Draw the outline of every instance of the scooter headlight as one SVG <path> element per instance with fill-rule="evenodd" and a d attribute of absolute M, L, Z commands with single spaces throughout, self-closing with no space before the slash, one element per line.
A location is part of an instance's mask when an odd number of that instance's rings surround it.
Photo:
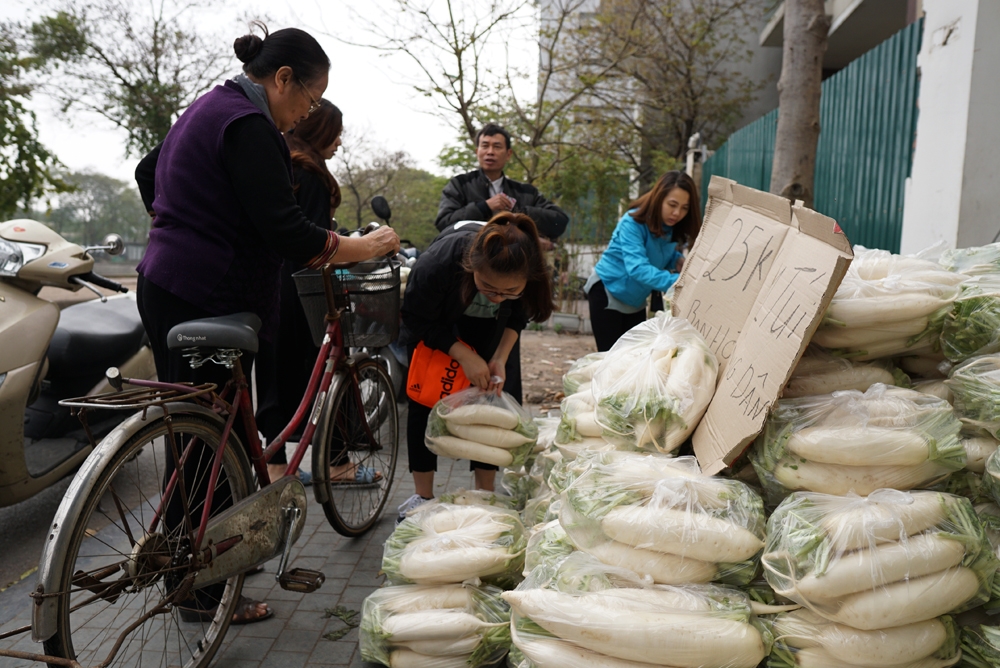
<path fill-rule="evenodd" d="M 24 258 L 19 244 L 10 242 L 0 239 L 0 276 L 15 276 L 24 263 Z"/>

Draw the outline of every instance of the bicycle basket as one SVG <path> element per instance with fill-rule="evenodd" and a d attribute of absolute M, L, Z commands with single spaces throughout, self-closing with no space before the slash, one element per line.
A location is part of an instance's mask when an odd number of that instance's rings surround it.
<path fill-rule="evenodd" d="M 383 259 L 359 263 L 348 270 L 335 270 L 331 275 L 331 283 L 335 294 L 347 294 L 349 306 L 342 314 L 341 325 L 345 345 L 351 347 L 384 347 L 398 337 L 400 313 L 400 264 Z M 306 269 L 292 274 L 315 345 L 320 346 L 326 330 L 327 305 L 321 270 Z"/>

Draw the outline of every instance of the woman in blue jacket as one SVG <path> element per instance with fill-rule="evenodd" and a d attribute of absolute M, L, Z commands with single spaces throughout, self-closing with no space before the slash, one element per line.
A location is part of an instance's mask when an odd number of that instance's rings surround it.
<path fill-rule="evenodd" d="M 681 248 L 694 242 L 701 224 L 697 192 L 693 180 L 685 172 L 671 171 L 662 176 L 654 187 L 629 205 L 629 209 L 616 226 L 610 242 L 584 288 L 588 296 L 592 326 L 598 350 L 608 351 L 622 334 L 646 319 L 646 299 L 653 290 L 666 291 L 678 278 L 683 259 Z"/>

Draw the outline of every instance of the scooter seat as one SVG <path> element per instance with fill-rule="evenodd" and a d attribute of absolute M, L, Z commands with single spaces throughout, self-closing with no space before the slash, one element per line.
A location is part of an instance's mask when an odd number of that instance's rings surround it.
<path fill-rule="evenodd" d="M 255 353 L 258 349 L 257 334 L 262 324 L 260 318 L 253 313 L 245 312 L 230 315 L 193 320 L 174 326 L 168 333 L 168 349 L 200 347 L 227 349 L 238 349 Z"/>
<path fill-rule="evenodd" d="M 128 297 L 111 297 L 105 303 L 95 300 L 73 305 L 61 310 L 59 322 L 51 340 L 47 354 L 49 362 L 48 380 L 61 380 L 85 377 L 101 378 L 108 367 L 120 365 L 134 355 L 146 341 L 144 328 L 140 317 L 135 299 Z"/>

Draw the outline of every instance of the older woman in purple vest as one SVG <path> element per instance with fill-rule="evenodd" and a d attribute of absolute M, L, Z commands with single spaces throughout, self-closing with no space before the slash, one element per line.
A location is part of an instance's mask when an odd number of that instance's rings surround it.
<path fill-rule="evenodd" d="M 167 350 L 166 333 L 175 325 L 192 319 L 251 311 L 261 318 L 260 338 L 271 341 L 277 329 L 281 260 L 285 258 L 314 269 L 330 261 L 356 262 L 398 251 L 399 239 L 388 226 L 361 238 L 343 238 L 310 222 L 297 203 L 293 189 L 290 153 L 281 133 L 292 129 L 316 108 L 327 87 L 330 61 L 318 42 L 306 32 L 289 28 L 269 34 L 261 23 L 265 37 L 246 35 L 235 40 L 234 51 L 243 64 L 243 73 L 198 98 L 179 118 L 160 145 L 144 158 L 135 172 L 140 191 L 153 219 L 146 255 L 139 265 L 138 298 L 140 313 L 152 346 L 160 380 L 225 383 L 229 371 L 212 363 L 193 371 L 176 351 Z M 197 591 L 186 612 L 194 622 L 214 607 L 220 594 L 209 587 Z M 265 603 L 242 600 L 233 623 L 257 622 L 273 614 Z M 243 364 L 249 374 L 254 356 L 244 353 Z M 184 477 L 197 478 L 196 462 Z M 169 478 L 173 468 L 170 460 L 165 475 Z M 172 523 L 169 507 L 164 522 Z"/>

